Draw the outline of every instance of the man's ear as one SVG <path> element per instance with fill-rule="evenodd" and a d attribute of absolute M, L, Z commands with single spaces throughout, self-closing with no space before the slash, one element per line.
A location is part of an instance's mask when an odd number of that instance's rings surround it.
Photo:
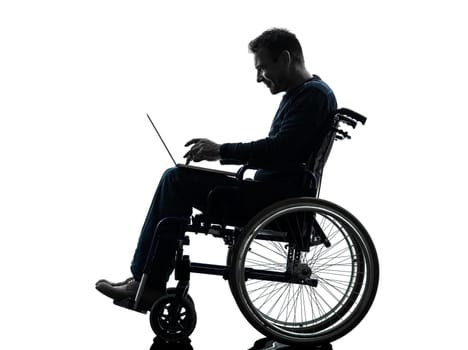
<path fill-rule="evenodd" d="M 290 66 L 292 62 L 292 58 L 290 52 L 287 50 L 283 50 L 285 51 L 282 51 L 279 57 L 279 61 L 283 64 L 289 67 Z"/>

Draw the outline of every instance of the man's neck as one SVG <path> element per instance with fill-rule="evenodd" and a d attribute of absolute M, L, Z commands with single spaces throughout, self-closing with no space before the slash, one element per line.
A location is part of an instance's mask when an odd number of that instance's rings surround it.
<path fill-rule="evenodd" d="M 307 70 L 305 67 L 298 67 L 293 71 L 287 91 L 288 92 L 301 85 L 308 80 L 309 80 L 313 77 L 312 76 Z"/>

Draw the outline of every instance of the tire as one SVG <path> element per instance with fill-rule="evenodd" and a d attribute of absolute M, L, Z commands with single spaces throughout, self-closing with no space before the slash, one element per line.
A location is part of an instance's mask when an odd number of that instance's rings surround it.
<path fill-rule="evenodd" d="M 179 341 L 188 338 L 195 328 L 196 322 L 196 314 L 193 302 L 187 298 L 177 298 L 175 294 L 168 294 L 158 299 L 153 305 L 150 314 L 150 323 L 153 330 L 156 335 L 169 342 Z"/>
<path fill-rule="evenodd" d="M 328 343 L 342 337 L 358 325 L 370 308 L 377 292 L 379 273 L 378 257 L 371 238 L 361 223 L 351 214 L 334 203 L 314 198 L 302 197 L 282 201 L 269 206 L 257 215 L 244 227 L 233 248 L 229 283 L 235 300 L 246 319 L 261 333 L 280 342 L 289 344 L 312 345 Z M 316 242 L 308 252 L 295 250 L 292 232 L 310 232 L 312 219 L 318 224 L 330 243 L 328 249 L 323 241 Z M 286 275 L 281 281 L 273 279 L 257 278 L 251 274 L 252 268 L 255 272 Z M 291 263 L 286 262 L 294 255 L 290 252 L 295 252 L 299 259 L 299 266 L 291 271 Z M 313 286 L 313 281 L 317 281 L 317 286 Z"/>
<path fill-rule="evenodd" d="M 176 287 L 169 287 L 171 288 L 167 288 L 166 293 L 169 295 L 176 295 L 177 289 Z M 187 293 L 185 297 L 189 301 L 194 305 L 194 302 L 191 296 Z"/>
<path fill-rule="evenodd" d="M 233 249 L 232 247 L 229 247 L 227 252 L 226 261 L 226 266 L 228 266 L 228 268 L 231 264 L 232 263 Z"/>

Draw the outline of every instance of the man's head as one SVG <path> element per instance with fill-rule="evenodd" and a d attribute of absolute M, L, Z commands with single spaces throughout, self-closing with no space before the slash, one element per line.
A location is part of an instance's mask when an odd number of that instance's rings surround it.
<path fill-rule="evenodd" d="M 273 95 L 282 91 L 286 91 L 293 86 L 298 78 L 298 74 L 301 75 L 305 71 L 303 54 L 301 46 L 295 35 L 284 29 L 274 28 L 264 32 L 249 43 L 249 51 L 254 54 L 255 66 L 257 70 L 257 81 L 265 83 Z"/>

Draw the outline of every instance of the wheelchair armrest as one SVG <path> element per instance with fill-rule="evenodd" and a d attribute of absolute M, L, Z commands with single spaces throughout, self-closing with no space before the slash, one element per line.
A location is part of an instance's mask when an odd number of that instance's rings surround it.
<path fill-rule="evenodd" d="M 291 163 L 273 163 L 265 161 L 250 161 L 241 167 L 236 174 L 236 178 L 239 180 L 243 180 L 243 176 L 246 171 L 250 169 L 253 170 L 257 170 L 259 169 L 275 171 L 294 172 L 303 172 L 307 171 L 306 164 L 302 163 L 303 164 Z"/>

